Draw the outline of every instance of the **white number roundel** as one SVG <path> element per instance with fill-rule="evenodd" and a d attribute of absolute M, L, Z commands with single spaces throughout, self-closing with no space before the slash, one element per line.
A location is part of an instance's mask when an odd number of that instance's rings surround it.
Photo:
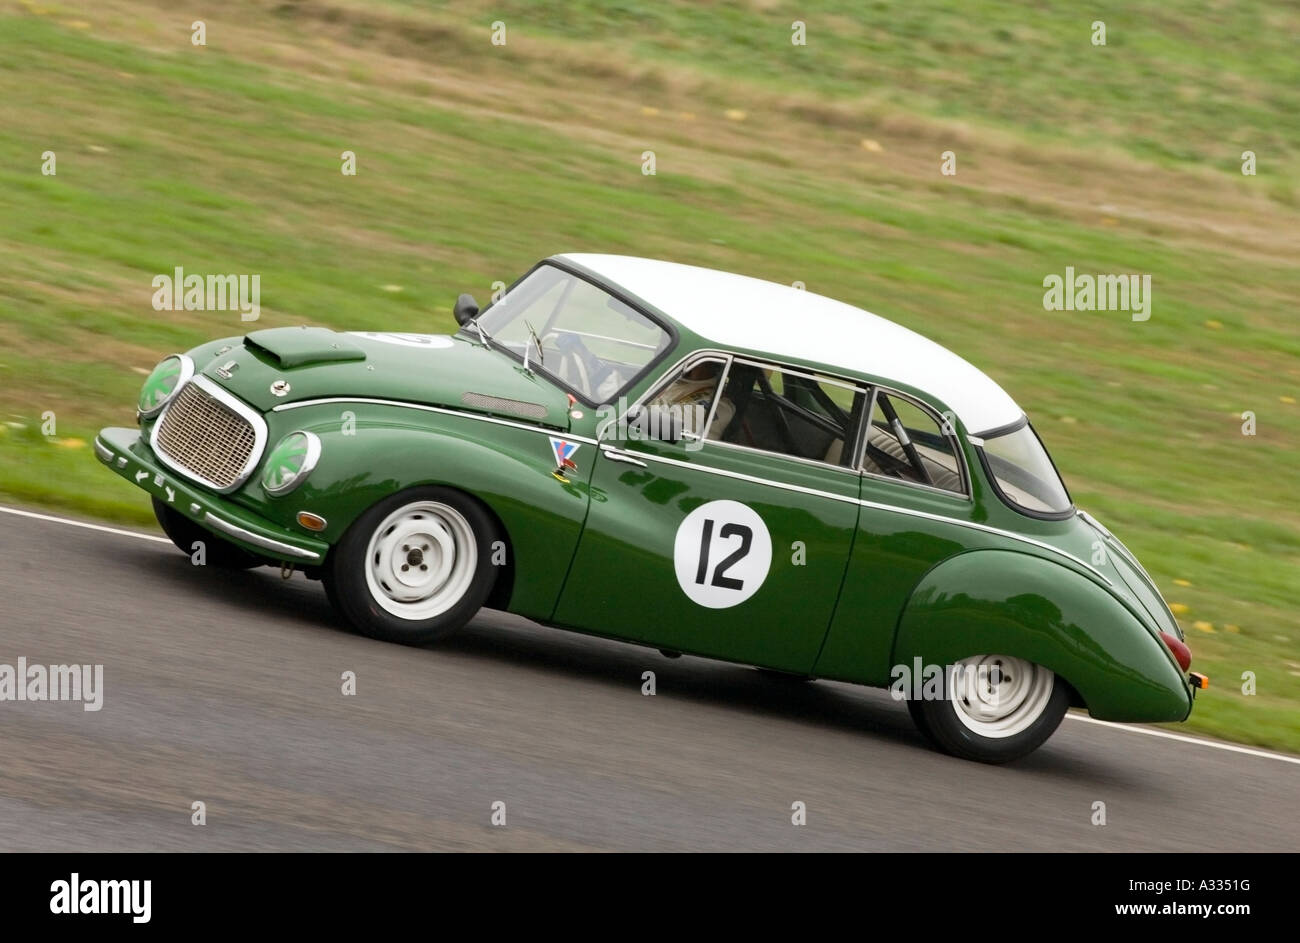
<path fill-rule="evenodd" d="M 730 500 L 719 500 L 706 503 L 688 514 L 677 530 L 674 548 L 674 563 L 677 580 L 684 593 L 699 606 L 716 609 L 732 607 L 750 598 L 762 585 L 770 569 L 772 551 L 770 535 L 761 517 L 749 506 Z"/>

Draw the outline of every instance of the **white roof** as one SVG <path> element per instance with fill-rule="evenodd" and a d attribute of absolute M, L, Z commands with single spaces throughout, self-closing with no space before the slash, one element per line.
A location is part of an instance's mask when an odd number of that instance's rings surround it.
<path fill-rule="evenodd" d="M 993 379 L 946 348 L 900 325 L 850 305 L 803 290 L 755 278 L 671 262 L 604 254 L 568 254 L 559 256 L 584 267 L 657 308 L 689 330 L 722 347 L 760 351 L 776 357 L 790 357 L 899 382 L 933 395 L 953 410 L 972 434 L 1015 423 L 1024 413 Z"/>

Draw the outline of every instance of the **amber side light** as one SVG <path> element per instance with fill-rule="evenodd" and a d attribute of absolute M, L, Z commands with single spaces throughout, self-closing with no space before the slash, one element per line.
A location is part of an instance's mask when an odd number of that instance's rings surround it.
<path fill-rule="evenodd" d="M 322 530 L 328 525 L 324 518 L 310 512 L 300 511 L 297 515 L 297 523 L 305 529 L 317 532 Z"/>

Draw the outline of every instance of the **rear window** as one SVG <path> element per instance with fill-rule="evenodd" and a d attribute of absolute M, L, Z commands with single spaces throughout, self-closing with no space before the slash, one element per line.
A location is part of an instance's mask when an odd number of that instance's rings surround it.
<path fill-rule="evenodd" d="M 1072 501 L 1046 450 L 1027 421 L 1018 428 L 998 436 L 986 438 L 981 450 L 989 472 L 1003 500 L 1014 508 L 1038 516 L 1064 516 L 1072 511 Z"/>

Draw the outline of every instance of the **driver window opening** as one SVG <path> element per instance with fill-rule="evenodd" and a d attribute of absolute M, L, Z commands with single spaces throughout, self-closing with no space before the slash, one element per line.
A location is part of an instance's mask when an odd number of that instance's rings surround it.
<path fill-rule="evenodd" d="M 867 432 L 862 468 L 868 474 L 916 483 L 960 494 L 965 494 L 960 463 L 951 436 L 946 434 L 941 422 L 927 410 L 900 396 L 877 391 Z"/>
<path fill-rule="evenodd" d="M 863 392 L 827 379 L 740 361 L 732 363 L 708 437 L 718 441 L 800 458 L 837 465 L 845 464 L 848 459 L 855 421 L 866 398 Z M 722 421 L 724 403 L 730 418 Z"/>

